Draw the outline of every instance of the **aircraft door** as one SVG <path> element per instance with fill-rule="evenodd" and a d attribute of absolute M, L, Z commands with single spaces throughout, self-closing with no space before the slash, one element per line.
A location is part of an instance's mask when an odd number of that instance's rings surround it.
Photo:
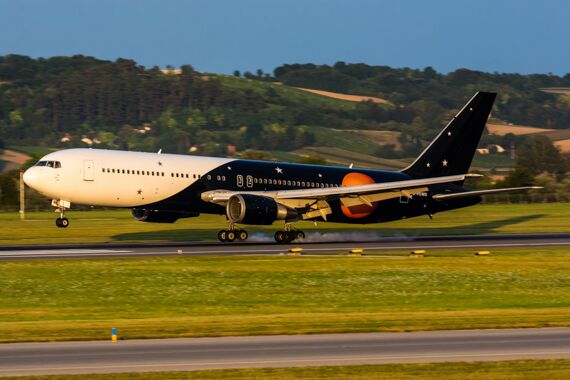
<path fill-rule="evenodd" d="M 84 173 L 83 180 L 86 181 L 93 181 L 94 179 L 94 162 L 91 160 L 84 160 L 83 163 L 83 175 Z"/>

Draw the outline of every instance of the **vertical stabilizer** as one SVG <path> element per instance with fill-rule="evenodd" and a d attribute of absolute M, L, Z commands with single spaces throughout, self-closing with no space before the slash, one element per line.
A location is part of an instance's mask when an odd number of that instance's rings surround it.
<path fill-rule="evenodd" d="M 463 174 L 467 174 L 493 105 L 496 93 L 478 92 L 471 99 L 411 165 L 402 171 L 414 178 L 424 178 Z"/>

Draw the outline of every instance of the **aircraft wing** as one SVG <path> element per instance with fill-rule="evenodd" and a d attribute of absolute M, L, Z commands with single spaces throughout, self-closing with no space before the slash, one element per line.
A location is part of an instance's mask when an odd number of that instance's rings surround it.
<path fill-rule="evenodd" d="M 363 185 L 322 188 L 314 188 L 274 191 L 236 191 L 216 190 L 205 192 L 201 195 L 203 200 L 215 203 L 222 204 L 226 203 L 230 197 L 236 194 L 250 194 L 272 198 L 277 200 L 300 199 L 329 200 L 344 197 L 354 197 L 367 195 L 384 192 L 399 191 L 416 188 L 423 188 L 428 185 L 446 183 L 456 182 L 464 180 L 465 175 L 454 175 L 439 177 L 397 181 Z"/>
<path fill-rule="evenodd" d="M 402 197 L 411 198 L 416 194 L 428 191 L 428 185 L 457 182 L 464 180 L 465 175 L 453 175 L 449 176 L 419 179 L 397 181 L 364 185 L 320 188 L 314 188 L 274 191 L 237 191 L 215 190 L 202 193 L 202 200 L 222 205 L 226 205 L 233 195 L 242 194 L 248 194 L 271 198 L 280 204 L 296 210 L 303 210 L 300 214 L 302 219 L 311 219 L 319 216 L 326 220 L 326 216 L 332 212 L 328 200 L 340 200 L 345 207 L 352 207 L 362 205 L 372 206 L 373 202 Z"/>
<path fill-rule="evenodd" d="M 484 195 L 494 194 L 498 193 L 518 191 L 524 190 L 537 189 L 541 189 L 544 187 L 538 186 L 528 186 L 526 187 L 503 188 L 497 189 L 478 190 L 472 191 L 460 192 L 454 193 L 450 193 L 436 194 L 431 197 L 434 199 L 441 200 L 458 198 L 471 196 Z"/>

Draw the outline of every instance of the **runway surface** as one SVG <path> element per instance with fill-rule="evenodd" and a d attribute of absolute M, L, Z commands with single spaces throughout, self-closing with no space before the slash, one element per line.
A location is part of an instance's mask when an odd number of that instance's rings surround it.
<path fill-rule="evenodd" d="M 8 247 L 0 247 L 0 260 L 19 260 L 42 259 L 132 257 L 185 255 L 192 256 L 223 255 L 278 255 L 286 252 L 292 247 L 302 247 L 305 254 L 313 254 L 346 252 L 352 249 L 362 249 L 366 252 L 377 252 L 399 250 L 436 249 L 457 249 L 470 250 L 511 247 L 531 247 L 570 246 L 570 234 L 521 234 L 519 235 L 470 235 L 411 237 L 378 239 L 364 242 L 336 241 L 292 243 L 287 245 L 263 242 L 231 243 L 216 243 L 192 242 L 153 244 L 122 244 L 118 243 L 108 244 L 62 245 Z M 327 241 L 325 233 L 322 239 Z"/>
<path fill-rule="evenodd" d="M 90 373 L 133 372 L 259 367 L 277 367 L 425 362 L 470 361 L 486 361 L 520 359 L 570 358 L 570 328 L 542 328 L 534 329 L 476 330 L 399 333 L 376 333 L 245 337 L 202 338 L 149 340 L 82 342 L 0 344 L 0 376 L 22 375 Z"/>

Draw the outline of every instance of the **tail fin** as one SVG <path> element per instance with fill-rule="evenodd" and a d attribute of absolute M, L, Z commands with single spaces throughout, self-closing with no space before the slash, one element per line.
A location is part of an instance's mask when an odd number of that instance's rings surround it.
<path fill-rule="evenodd" d="M 402 171 L 414 178 L 424 178 L 454 175 L 467 173 L 493 105 L 496 93 L 478 92 L 471 99 L 430 144 L 412 164 Z"/>

